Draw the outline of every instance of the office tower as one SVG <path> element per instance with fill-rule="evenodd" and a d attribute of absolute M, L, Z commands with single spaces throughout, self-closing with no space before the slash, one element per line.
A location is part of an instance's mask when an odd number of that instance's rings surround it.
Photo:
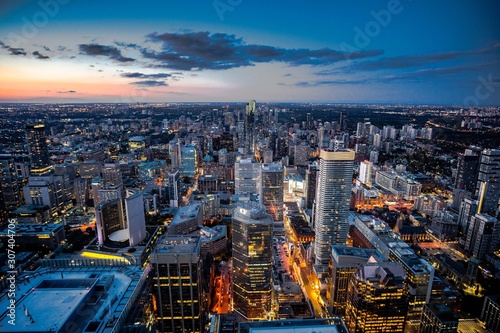
<path fill-rule="evenodd" d="M 174 170 L 176 171 L 171 172 L 168 177 L 169 189 L 169 194 L 170 206 L 173 207 L 179 207 L 182 197 L 181 199 L 180 178 L 180 173 L 178 170 Z"/>
<path fill-rule="evenodd" d="M 189 144 L 182 147 L 181 164 L 181 168 L 182 176 L 187 177 L 193 177 L 196 175 L 198 162 L 197 153 L 196 149 L 194 145 Z"/>
<path fill-rule="evenodd" d="M 89 183 L 88 179 L 84 178 L 77 178 L 74 182 L 74 190 L 76 205 L 80 207 L 86 207 L 87 205 L 87 201 L 89 198 Z"/>
<path fill-rule="evenodd" d="M 49 207 L 53 216 L 64 210 L 64 203 L 70 199 L 66 196 L 68 192 L 69 180 L 67 176 L 61 176 L 48 175 L 44 176 L 29 176 L 28 185 L 23 188 L 23 192 L 25 201 L 27 205 L 47 206 Z"/>
<path fill-rule="evenodd" d="M 20 190 L 18 181 L 13 157 L 9 154 L 0 154 L 0 186 L 2 193 L 2 199 L 5 206 L 5 209 L 10 210 L 16 209 L 21 203 Z"/>
<path fill-rule="evenodd" d="M 146 236 L 145 215 L 144 211 L 143 192 L 138 190 L 127 189 L 125 198 L 119 198 L 103 202 L 95 207 L 96 225 L 96 230 L 98 238 L 98 242 L 99 246 L 103 246 L 108 240 L 120 243 L 128 242 L 128 246 L 134 246 L 140 243 Z"/>
<path fill-rule="evenodd" d="M 371 186 L 372 184 L 371 177 L 372 179 L 371 172 L 371 162 L 365 160 L 360 163 L 358 180 L 363 184 L 368 185 L 366 186 Z"/>
<path fill-rule="evenodd" d="M 464 198 L 461 203 L 459 208 L 458 221 L 459 229 L 462 234 L 467 235 L 469 224 L 473 216 L 478 213 L 478 206 L 479 202 L 476 200 L 468 198 Z"/>
<path fill-rule="evenodd" d="M 153 305 L 156 311 L 157 331 L 164 333 L 173 333 L 182 332 L 197 333 L 203 331 L 202 306 L 201 271 L 201 244 L 199 236 L 165 236 L 159 239 L 151 255 L 150 261 L 153 268 Z"/>
<path fill-rule="evenodd" d="M 249 320 L 261 320 L 266 319 L 271 311 L 271 298 L 273 285 L 272 280 L 272 229 L 273 221 L 270 215 L 266 213 L 263 207 L 254 202 L 240 202 L 234 211 L 232 218 L 233 234 L 232 239 L 233 261 L 233 296 L 234 310 Z"/>
<path fill-rule="evenodd" d="M 283 209 L 284 191 L 283 187 L 284 175 L 284 169 L 280 162 L 275 164 L 263 164 L 261 170 L 261 175 L 260 177 L 261 181 L 259 197 L 261 203 L 265 208 L 267 213 L 271 215 L 274 221 L 283 221 Z"/>
<path fill-rule="evenodd" d="M 340 116 L 339 123 L 341 131 L 346 131 L 347 127 L 347 121 L 348 117 L 346 113 L 342 112 L 340 112 Z"/>
<path fill-rule="evenodd" d="M 444 304 L 440 303 L 429 303 L 424 306 L 420 322 L 419 333 L 456 333 L 458 330 L 458 317 L 449 307 Z"/>
<path fill-rule="evenodd" d="M 235 151 L 234 150 L 234 143 L 233 136 L 231 133 L 227 132 L 223 132 L 221 136 L 220 137 L 220 148 L 224 148 L 229 152 Z"/>
<path fill-rule="evenodd" d="M 408 319 L 410 320 L 419 321 L 424 304 L 428 303 L 431 299 L 433 279 L 434 281 L 435 270 L 433 266 L 423 259 L 417 256 L 407 243 L 401 242 L 389 242 L 388 246 L 390 250 L 388 257 L 389 260 L 402 264 L 406 274 L 408 286 L 409 305 L 408 312 Z"/>
<path fill-rule="evenodd" d="M 254 194 L 258 194 L 260 185 L 261 167 L 260 163 L 252 162 L 251 158 L 243 158 L 236 162 L 234 167 L 235 171 L 235 194 L 245 193 Z"/>
<path fill-rule="evenodd" d="M 454 188 L 458 189 L 462 189 L 473 193 L 476 185 L 478 167 L 479 163 L 479 155 L 472 155 L 472 151 L 466 151 L 466 153 L 458 155 L 457 162 L 457 173 L 454 185 Z"/>
<path fill-rule="evenodd" d="M 348 230 L 348 221 L 349 207 L 352 183 L 354 152 L 347 150 L 342 149 L 338 150 L 321 150 L 320 155 L 318 185 L 316 191 L 315 232 L 315 255 L 317 264 L 328 264 L 332 245 L 342 245 L 346 243 Z"/>
<path fill-rule="evenodd" d="M 318 142 L 319 148 L 323 149 L 327 149 L 329 148 L 330 140 L 330 134 L 329 130 L 325 129 L 325 127 L 320 127 L 318 130 Z"/>
<path fill-rule="evenodd" d="M 374 249 L 355 248 L 342 245 L 332 245 L 332 261 L 331 284 L 328 289 L 327 294 L 329 305 L 334 315 L 344 316 L 347 298 L 347 288 L 350 279 L 359 266 L 368 262 L 381 262 L 382 258 L 380 253 Z"/>
<path fill-rule="evenodd" d="M 36 175 L 46 175 L 52 171 L 52 166 L 50 160 L 48 149 L 46 133 L 44 124 L 38 124 L 34 125 L 26 125 L 26 132 L 28 143 L 28 149 L 30 157 L 31 165 L 30 173 Z"/>
<path fill-rule="evenodd" d="M 255 120 L 256 102 L 255 100 L 251 100 L 247 103 L 245 113 L 245 143 L 246 153 L 251 154 L 254 152 L 254 144 L 255 146 L 254 137 L 254 124 Z"/>
<path fill-rule="evenodd" d="M 481 315 L 481 319 L 485 324 L 486 328 L 493 332 L 500 332 L 500 296 L 486 296 L 484 301 Z"/>
<path fill-rule="evenodd" d="M 467 234 L 465 245 L 465 250 L 470 251 L 477 259 L 482 260 L 486 254 L 491 253 L 497 250 L 500 243 L 500 222 L 494 217 L 484 214 L 476 214 L 471 218 Z"/>
<path fill-rule="evenodd" d="M 169 155 L 171 163 L 172 168 L 179 168 L 181 165 L 181 144 L 179 140 L 175 139 L 172 139 L 168 144 Z"/>
<path fill-rule="evenodd" d="M 306 176 L 305 180 L 306 184 L 306 208 L 308 209 L 312 209 L 313 207 L 314 202 L 316 193 L 316 188 L 317 176 L 319 171 L 318 167 L 316 163 L 312 162 L 313 163 L 308 163 L 306 171 Z"/>
<path fill-rule="evenodd" d="M 482 151 L 480 161 L 475 193 L 479 203 L 479 213 L 493 213 L 497 210 L 500 197 L 500 149 L 486 149 Z"/>
<path fill-rule="evenodd" d="M 399 333 L 403 332 L 408 308 L 407 287 L 404 281 L 406 276 L 405 272 L 401 264 L 389 262 L 383 263 L 369 263 L 360 265 L 349 281 L 347 292 L 346 312 L 345 319 L 346 325 L 350 333 L 369 333 L 390 332 Z"/>

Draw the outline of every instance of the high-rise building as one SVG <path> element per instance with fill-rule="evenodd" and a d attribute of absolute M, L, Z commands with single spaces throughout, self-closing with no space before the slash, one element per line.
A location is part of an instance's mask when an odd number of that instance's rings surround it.
<path fill-rule="evenodd" d="M 352 183 L 353 165 L 355 153 L 349 150 L 339 149 L 341 150 L 321 150 L 320 155 L 318 185 L 316 190 L 315 231 L 315 255 L 317 264 L 328 264 L 332 245 L 342 245 L 346 243 L 348 230 L 348 221 L 349 207 Z"/>
<path fill-rule="evenodd" d="M 271 298 L 273 286 L 272 279 L 272 231 L 273 221 L 271 216 L 267 214 L 262 206 L 254 202 L 240 202 L 232 215 L 233 234 L 232 239 L 233 261 L 233 296 L 234 310 L 249 320 L 261 320 L 266 319 L 271 311 Z"/>
<path fill-rule="evenodd" d="M 261 167 L 260 163 L 254 162 L 249 158 L 241 159 L 235 163 L 234 170 L 235 168 L 235 194 L 245 193 L 254 194 L 258 194 L 260 185 Z"/>
<path fill-rule="evenodd" d="M 478 207 L 479 201 L 469 198 L 464 198 L 461 203 L 459 209 L 458 220 L 459 230 L 463 235 L 467 235 L 469 224 L 473 216 L 478 213 Z"/>
<path fill-rule="evenodd" d="M 456 333 L 458 330 L 458 317 L 449 307 L 444 304 L 440 303 L 429 303 L 424 306 L 420 322 L 419 333 Z"/>
<path fill-rule="evenodd" d="M 49 156 L 45 126 L 44 124 L 38 124 L 34 125 L 26 125 L 26 132 L 28 143 L 28 149 L 30 157 L 31 167 L 30 172 L 35 175 L 46 175 L 52 171 L 52 166 L 50 162 L 50 156 Z"/>
<path fill-rule="evenodd" d="M 331 284 L 327 291 L 327 299 L 334 315 L 344 316 L 347 298 L 347 289 L 349 281 L 351 277 L 360 265 L 371 261 L 372 262 L 382 261 L 382 256 L 376 249 L 369 249 L 350 247 L 342 245 L 332 245 L 332 261 Z"/>
<path fill-rule="evenodd" d="M 318 167 L 316 163 L 309 163 L 306 170 L 306 176 L 305 180 L 306 184 L 306 205 L 307 209 L 312 209 L 313 207 L 314 202 L 316 193 L 316 186 L 318 171 L 319 171 Z"/>
<path fill-rule="evenodd" d="M 459 154 L 457 160 L 457 174 L 455 179 L 454 188 L 466 190 L 470 192 L 474 191 L 476 185 L 477 175 L 477 170 L 479 162 L 479 155 L 474 155 L 470 152 L 466 152 L 465 154 Z"/>
<path fill-rule="evenodd" d="M 484 301 L 481 315 L 481 319 L 485 324 L 486 328 L 493 332 L 500 332 L 500 296 L 486 296 Z"/>
<path fill-rule="evenodd" d="M 11 154 L 0 154 L 0 187 L 2 192 L 3 202 L 7 210 L 12 210 L 17 208 L 21 204 L 20 191 L 19 185 L 15 168 L 14 160 Z"/>
<path fill-rule="evenodd" d="M 177 169 L 168 175 L 169 190 L 169 194 L 170 206 L 173 207 L 179 207 L 181 200 L 180 178 L 180 173 Z"/>
<path fill-rule="evenodd" d="M 203 331 L 201 276 L 201 244 L 199 236 L 165 236 L 159 239 L 151 255 L 150 261 L 153 268 L 153 304 L 156 312 L 157 328 L 158 332 L 167 333 L 187 332 L 192 333 L 198 333 Z"/>
<path fill-rule="evenodd" d="M 196 175 L 198 162 L 196 146 L 189 144 L 182 147 L 181 166 L 182 175 L 185 177 L 193 177 Z"/>
<path fill-rule="evenodd" d="M 482 151 L 480 161 L 475 193 L 479 203 L 479 213 L 494 213 L 498 209 L 500 196 L 500 149 L 486 149 Z"/>
<path fill-rule="evenodd" d="M 254 137 L 254 127 L 256 107 L 256 100 L 251 100 L 247 103 L 245 113 L 245 124 L 244 122 L 245 128 L 244 127 L 245 135 L 245 143 L 246 153 L 250 154 L 254 152 L 254 144 L 255 146 Z"/>
<path fill-rule="evenodd" d="M 372 172 L 371 174 L 371 169 L 372 167 L 371 162 L 365 160 L 360 163 L 359 170 L 359 174 L 358 178 L 361 183 L 366 185 L 370 187 L 372 183 L 371 179 Z"/>
<path fill-rule="evenodd" d="M 351 277 L 347 290 L 347 296 L 345 322 L 350 333 L 372 333 L 387 332 L 402 333 L 404 329 L 408 307 L 407 287 L 405 281 L 406 274 L 401 264 L 390 262 L 382 263 L 369 263 L 361 265 Z"/>
<path fill-rule="evenodd" d="M 96 206 L 95 210 L 96 220 L 96 228 L 99 246 L 103 246 L 107 240 L 120 243 L 127 242 L 129 246 L 134 246 L 140 243 L 146 236 L 145 216 L 144 209 L 143 195 L 142 191 L 127 189 L 126 197 L 105 201 Z"/>
<path fill-rule="evenodd" d="M 263 164 L 261 170 L 261 183 L 259 196 L 261 203 L 266 209 L 267 213 L 271 215 L 274 221 L 283 221 L 283 210 L 284 190 L 283 186 L 284 176 L 284 167 L 279 163 L 274 164 Z"/>
<path fill-rule="evenodd" d="M 494 217 L 484 214 L 477 214 L 471 218 L 467 234 L 465 245 L 465 250 L 470 251 L 477 259 L 482 260 L 486 254 L 491 253 L 497 250 L 500 243 L 500 222 Z"/>

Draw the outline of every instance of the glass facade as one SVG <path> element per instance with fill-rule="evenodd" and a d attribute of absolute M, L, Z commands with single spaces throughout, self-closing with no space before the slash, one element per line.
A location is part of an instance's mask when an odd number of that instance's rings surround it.
<path fill-rule="evenodd" d="M 31 172 L 37 174 L 44 174 L 51 169 L 48 147 L 46 140 L 47 139 L 45 129 L 45 125 L 41 124 L 31 125 L 26 126 L 26 131 L 28 142 L 29 151 L 31 164 Z"/>
<path fill-rule="evenodd" d="M 261 203 L 265 206 L 267 213 L 271 215 L 274 221 L 283 221 L 283 198 L 284 194 L 283 190 L 284 170 L 281 165 L 275 164 L 277 165 L 264 165 L 262 168 L 260 195 Z"/>
<path fill-rule="evenodd" d="M 264 209 L 255 203 L 240 203 L 233 213 L 233 236 L 232 240 L 233 258 L 233 293 L 234 309 L 246 318 L 252 320 L 266 319 L 267 314 L 271 309 L 272 279 L 272 226 L 273 222 L 271 216 L 265 213 Z"/>

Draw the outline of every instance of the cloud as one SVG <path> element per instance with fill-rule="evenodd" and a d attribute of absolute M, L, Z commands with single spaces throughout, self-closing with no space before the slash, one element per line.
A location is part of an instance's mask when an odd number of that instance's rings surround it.
<path fill-rule="evenodd" d="M 278 85 L 283 86 L 305 87 L 313 87 L 329 85 L 341 85 L 360 84 L 364 84 L 370 82 L 370 80 L 366 79 L 368 80 L 327 80 L 305 81 L 301 81 L 290 84 L 282 83 L 278 83 Z"/>
<path fill-rule="evenodd" d="M 123 73 L 119 76 L 121 76 L 125 78 L 142 78 L 140 79 L 152 78 L 156 79 L 161 78 L 168 78 L 172 76 L 171 74 L 167 73 L 166 73 L 146 74 L 137 72 L 126 72 L 128 73 Z"/>
<path fill-rule="evenodd" d="M 350 59 L 360 59 L 379 55 L 384 52 L 380 50 L 370 50 L 348 53 L 327 48 L 313 50 L 309 49 L 289 49 L 271 46 L 254 44 L 246 44 L 242 38 L 223 33 L 212 33 L 204 32 L 170 33 L 154 33 L 147 35 L 149 41 L 161 45 L 161 51 L 145 48 L 141 49 L 142 57 L 156 61 L 156 67 L 169 68 L 179 70 L 224 70 L 247 66 L 252 66 L 256 63 L 273 62 L 282 62 L 294 66 L 306 65 L 317 66 L 323 66 Z"/>
<path fill-rule="evenodd" d="M 10 55 L 21 55 L 25 56 L 27 55 L 26 51 L 22 48 L 13 48 L 1 41 L 0 42 L 0 46 L 10 52 Z"/>
<path fill-rule="evenodd" d="M 61 94 L 65 94 L 70 93 L 68 94 L 76 93 L 76 91 L 74 90 L 69 90 L 65 91 L 57 91 L 57 93 Z"/>
<path fill-rule="evenodd" d="M 104 56 L 119 62 L 132 62 L 136 60 L 128 57 L 124 57 L 119 49 L 113 46 L 102 45 L 93 43 L 94 44 L 79 44 L 80 54 L 91 56 Z"/>
<path fill-rule="evenodd" d="M 115 42 L 116 45 L 127 49 L 129 48 L 134 49 L 139 49 L 141 48 L 140 45 L 133 43 L 119 42 Z"/>
<path fill-rule="evenodd" d="M 404 80 L 417 79 L 427 77 L 442 75 L 458 74 L 458 73 L 483 69 L 491 69 L 500 65 L 500 60 L 486 63 L 469 64 L 451 67 L 431 68 L 427 69 L 423 69 L 411 72 L 404 73 L 386 76 L 379 79 L 381 81 L 387 81 Z"/>
<path fill-rule="evenodd" d="M 500 51 L 500 42 L 491 46 L 477 50 L 465 51 L 456 51 L 444 53 L 421 55 L 417 55 L 403 56 L 383 58 L 372 61 L 359 62 L 353 65 L 350 69 L 365 70 L 394 69 L 417 67 L 433 64 L 444 61 L 453 60 L 466 56 L 491 54 L 492 53 Z"/>
<path fill-rule="evenodd" d="M 49 56 L 42 55 L 40 52 L 36 51 L 32 52 L 32 54 L 33 55 L 38 59 L 49 59 Z"/>
<path fill-rule="evenodd" d="M 139 81 L 131 82 L 130 84 L 142 86 L 154 87 L 161 86 L 168 86 L 168 84 L 167 83 L 163 81 L 150 80 L 147 80 L 143 81 Z"/>

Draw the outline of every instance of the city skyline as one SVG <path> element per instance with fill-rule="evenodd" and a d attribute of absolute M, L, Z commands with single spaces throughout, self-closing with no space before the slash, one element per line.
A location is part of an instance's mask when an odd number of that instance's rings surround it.
<path fill-rule="evenodd" d="M 446 1 L 438 3 L 388 0 L 374 3 L 366 1 L 354 4 L 322 1 L 314 6 L 296 3 L 273 3 L 217 0 L 188 2 L 150 0 L 139 6 L 130 1 L 100 3 L 93 1 L 42 0 L 37 2 L 23 1 L 6 1 L 0 5 L 0 14 L 3 24 L 0 30 L 0 102 L 84 103 L 89 102 L 125 103 L 144 102 L 185 102 L 244 101 L 256 96 L 262 101 L 279 102 L 381 103 L 410 104 L 500 105 L 500 32 L 499 25 L 494 16 L 500 6 L 494 1 L 483 1 L 480 5 L 463 1 Z"/>

